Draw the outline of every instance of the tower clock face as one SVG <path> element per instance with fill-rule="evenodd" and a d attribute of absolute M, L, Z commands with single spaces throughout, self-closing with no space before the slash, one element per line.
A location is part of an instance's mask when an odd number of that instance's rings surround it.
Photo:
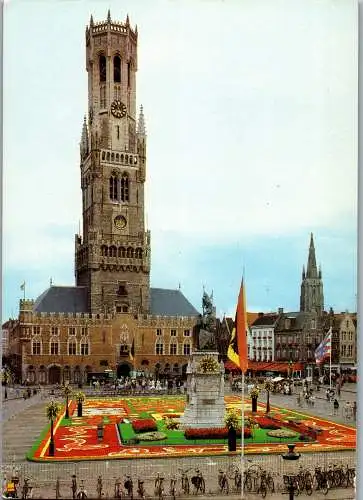
<path fill-rule="evenodd" d="M 125 116 L 126 116 L 126 112 L 127 110 L 126 105 L 119 100 L 114 100 L 111 105 L 111 113 L 117 118 L 121 118 Z"/>
<path fill-rule="evenodd" d="M 126 227 L 127 223 L 127 222 L 126 218 L 122 215 L 117 215 L 114 220 L 114 224 L 117 229 L 123 229 Z"/>

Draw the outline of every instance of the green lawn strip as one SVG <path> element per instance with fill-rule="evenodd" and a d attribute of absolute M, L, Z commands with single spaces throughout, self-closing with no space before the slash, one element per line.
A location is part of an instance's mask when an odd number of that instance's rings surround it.
<path fill-rule="evenodd" d="M 29 460 L 33 460 L 33 456 L 34 454 L 37 450 L 49 431 L 50 427 L 49 423 L 43 430 L 37 439 L 33 444 L 30 449 L 26 454 L 26 459 Z"/>
<path fill-rule="evenodd" d="M 145 445 L 157 445 L 161 446 L 168 445 L 191 445 L 196 444 L 200 445 L 205 444 L 224 444 L 227 442 L 227 438 L 223 439 L 198 439 L 190 440 L 186 439 L 182 430 L 170 430 L 166 429 L 163 421 L 158 421 L 158 431 L 165 433 L 168 437 L 164 440 L 148 441 L 140 441 L 140 444 Z M 267 433 L 270 429 L 263 429 L 259 428 L 253 430 L 253 437 L 244 439 L 246 444 L 261 443 L 273 443 L 278 444 L 280 443 L 299 442 L 299 436 L 298 432 L 295 438 L 279 438 L 268 436 Z M 127 445 L 127 441 L 134 438 L 139 438 L 138 434 L 134 432 L 131 424 L 119 424 L 119 429 L 122 440 L 123 443 Z M 283 430 L 289 430 L 288 428 L 282 427 Z"/>

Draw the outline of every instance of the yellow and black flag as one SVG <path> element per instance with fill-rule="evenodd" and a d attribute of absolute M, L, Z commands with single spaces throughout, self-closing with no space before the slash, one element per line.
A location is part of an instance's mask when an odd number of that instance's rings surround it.
<path fill-rule="evenodd" d="M 135 348 L 134 339 L 133 339 L 130 352 L 129 353 L 130 360 L 133 361 L 135 352 Z"/>
<path fill-rule="evenodd" d="M 227 353 L 228 358 L 241 369 L 242 373 L 246 373 L 248 366 L 247 336 L 247 319 L 244 283 L 243 278 L 242 280 L 237 305 L 235 320 L 235 324 L 231 336 L 230 344 Z"/>

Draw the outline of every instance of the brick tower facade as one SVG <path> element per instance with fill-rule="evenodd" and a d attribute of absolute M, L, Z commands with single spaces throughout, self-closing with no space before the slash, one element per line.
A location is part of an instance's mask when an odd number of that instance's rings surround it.
<path fill-rule="evenodd" d="M 113 22 L 109 11 L 107 21 L 94 23 L 92 17 L 86 31 L 86 67 L 88 74 L 88 119 L 84 118 L 80 147 L 80 158 L 82 202 L 83 236 L 77 234 L 75 240 L 75 267 L 76 285 L 86 287 L 89 311 L 93 313 L 148 313 L 150 305 L 150 232 L 145 230 L 144 205 L 144 188 L 146 173 L 146 134 L 142 106 L 137 122 L 136 111 L 137 29 L 131 29 L 128 15 L 124 23 Z"/>

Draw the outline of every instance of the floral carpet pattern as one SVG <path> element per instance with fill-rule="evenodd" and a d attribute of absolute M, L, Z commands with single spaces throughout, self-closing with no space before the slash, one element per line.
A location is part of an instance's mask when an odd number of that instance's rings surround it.
<path fill-rule="evenodd" d="M 117 425 L 123 418 L 131 419 L 147 414 L 158 420 L 169 414 L 183 414 L 185 401 L 182 395 L 156 398 L 137 397 L 98 399 L 87 399 L 83 405 L 83 417 L 77 417 L 77 404 L 72 401 L 69 406 L 70 419 L 64 419 L 64 408 L 54 425 L 55 457 L 50 457 L 48 452 L 50 437 L 49 429 L 28 454 L 28 459 L 38 461 L 106 460 L 128 458 L 156 458 L 228 454 L 227 443 L 202 445 L 193 443 L 186 445 L 125 445 L 121 443 Z M 319 429 L 318 438 L 313 442 L 297 442 L 296 449 L 301 452 L 354 450 L 356 446 L 356 428 L 302 413 L 272 406 L 271 410 L 276 418 L 285 426 L 290 418 L 303 420 L 304 425 Z M 281 453 L 286 451 L 286 443 L 274 443 L 245 443 L 245 454 Z M 237 396 L 225 396 L 226 408 L 241 408 L 241 399 Z M 97 435 L 97 425 L 103 422 L 104 436 L 99 442 Z M 246 415 L 251 414 L 251 405 L 249 400 L 245 400 L 244 409 Z M 265 406 L 262 402 L 258 407 L 259 415 L 265 415 Z M 235 453 L 240 453 L 241 449 L 239 444 Z"/>

